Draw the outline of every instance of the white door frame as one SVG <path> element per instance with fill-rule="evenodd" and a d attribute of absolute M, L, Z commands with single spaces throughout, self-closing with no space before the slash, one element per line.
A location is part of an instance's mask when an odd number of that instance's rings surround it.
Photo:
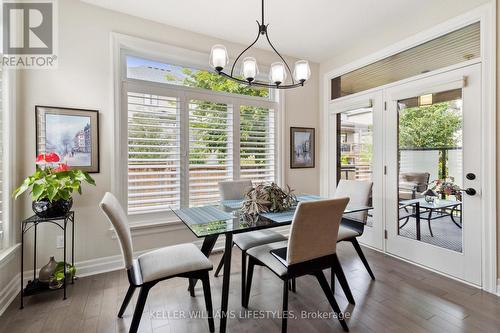
<path fill-rule="evenodd" d="M 482 288 L 487 292 L 497 293 L 497 237 L 496 198 L 496 43 L 496 1 L 492 1 L 467 13 L 452 19 L 358 60 L 325 73 L 320 81 L 321 86 L 323 110 L 320 114 L 321 134 L 320 155 L 321 195 L 328 195 L 329 171 L 331 160 L 328 133 L 328 112 L 330 100 L 331 79 L 421 44 L 448 33 L 476 22 L 480 22 L 481 36 L 481 58 L 444 69 L 424 74 L 386 86 L 387 87 L 407 81 L 425 77 L 441 72 L 479 62 L 482 66 L 481 74 L 482 88 L 481 102 L 483 111 L 481 141 L 482 139 L 482 182 L 481 186 L 483 198 L 482 211 L 483 216 L 482 227 Z"/>

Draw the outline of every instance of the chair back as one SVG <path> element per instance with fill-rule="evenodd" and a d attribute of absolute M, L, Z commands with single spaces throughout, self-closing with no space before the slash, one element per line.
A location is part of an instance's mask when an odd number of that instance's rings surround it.
<path fill-rule="evenodd" d="M 251 180 L 241 179 L 240 180 L 226 181 L 219 182 L 219 189 L 221 197 L 221 200 L 235 200 L 244 199 L 245 196 L 252 187 L 252 183 Z"/>
<path fill-rule="evenodd" d="M 338 184 L 335 192 L 333 197 L 336 198 L 342 197 L 346 197 L 350 198 L 349 204 L 357 206 L 368 206 L 370 203 L 373 183 L 369 181 L 345 180 L 340 180 Z M 368 211 L 362 211 L 360 212 L 346 214 L 345 217 L 352 220 L 365 224 L 367 219 Z"/>
<path fill-rule="evenodd" d="M 400 173 L 399 180 L 400 182 L 413 184 L 415 187 L 415 191 L 418 193 L 425 192 L 423 191 L 427 190 L 430 176 L 430 173 L 426 172 L 407 172 L 403 173 Z"/>
<path fill-rule="evenodd" d="M 126 269 L 132 268 L 133 263 L 133 250 L 131 234 L 126 213 L 114 195 L 107 191 L 100 203 L 100 207 L 112 224 L 118 237 L 124 261 Z"/>
<path fill-rule="evenodd" d="M 290 265 L 299 263 L 330 255 L 335 253 L 339 227 L 343 213 L 350 198 L 337 198 L 324 200 L 305 202 L 299 202 L 292 221 L 289 239 L 288 241 L 287 262 Z"/>

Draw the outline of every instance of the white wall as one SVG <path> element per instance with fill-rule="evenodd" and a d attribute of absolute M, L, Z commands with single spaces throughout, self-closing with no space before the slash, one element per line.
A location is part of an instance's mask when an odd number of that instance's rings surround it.
<path fill-rule="evenodd" d="M 21 152 L 16 179 L 17 183 L 34 171 L 35 145 L 35 105 L 46 105 L 95 109 L 100 110 L 100 174 L 93 174 L 98 187 L 85 186 L 83 196 L 74 197 L 76 216 L 76 259 L 84 273 L 97 259 L 120 254 L 117 240 L 112 239 L 108 224 L 97 206 L 105 192 L 111 190 L 113 145 L 113 99 L 110 34 L 116 32 L 207 53 L 214 43 L 224 43 L 232 55 L 244 47 L 212 38 L 110 11 L 72 0 L 59 1 L 59 68 L 55 70 L 27 70 L 20 73 L 20 86 L 17 115 L 17 150 Z M 285 137 L 289 136 L 289 126 L 308 126 L 318 128 L 318 64 L 311 64 L 312 79 L 304 88 L 286 92 L 286 122 Z M 175 231 L 156 230 L 152 233 L 141 229 L 142 234 L 134 237 L 135 250 L 143 250 L 186 241 L 194 241 L 194 236 L 180 224 Z M 285 181 L 299 192 L 319 193 L 318 168 L 290 171 L 287 154 Z M 57 231 L 46 225 L 40 229 L 38 266 L 45 264 L 50 255 L 56 254 L 61 260 L 61 251 L 55 249 Z M 22 218 L 32 214 L 30 198 L 26 197 L 16 204 L 18 216 Z M 269 52 L 259 51 L 254 54 L 264 63 L 270 63 L 274 59 Z M 25 269 L 31 268 L 26 264 Z"/>

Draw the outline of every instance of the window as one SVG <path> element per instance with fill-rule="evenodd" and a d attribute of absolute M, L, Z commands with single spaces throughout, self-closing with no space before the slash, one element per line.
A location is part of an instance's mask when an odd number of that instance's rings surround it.
<path fill-rule="evenodd" d="M 255 183 L 276 181 L 276 132 L 278 103 L 272 100 L 268 90 L 242 86 L 211 72 L 172 65 L 126 56 L 127 70 L 123 86 L 125 99 L 123 104 L 127 107 L 127 122 L 122 127 L 127 129 L 126 145 L 127 153 L 128 215 L 163 212 L 182 207 L 216 204 L 220 200 L 218 186 L 219 181 L 243 178 L 250 179 Z"/>

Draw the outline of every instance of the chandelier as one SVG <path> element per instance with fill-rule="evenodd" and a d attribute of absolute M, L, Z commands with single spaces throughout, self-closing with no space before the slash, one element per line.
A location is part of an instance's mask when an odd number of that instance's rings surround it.
<path fill-rule="evenodd" d="M 227 78 L 246 85 L 278 89 L 288 89 L 303 86 L 305 81 L 309 79 L 310 75 L 310 69 L 308 61 L 304 60 L 296 61 L 293 73 L 285 60 L 272 44 L 268 35 L 268 28 L 269 24 L 265 24 L 264 19 L 264 0 L 262 0 L 262 22 L 256 21 L 258 25 L 258 33 L 256 38 L 252 44 L 251 44 L 239 54 L 232 65 L 229 75 L 223 71 L 225 66 L 229 63 L 229 58 L 225 46 L 219 44 L 212 47 L 210 55 L 210 65 L 214 68 L 217 73 Z M 265 36 L 269 44 L 273 50 L 279 57 L 281 61 L 272 63 L 270 67 L 269 78 L 269 82 L 263 82 L 256 80 L 259 72 L 257 61 L 254 57 L 246 57 L 242 59 L 241 64 L 240 76 L 235 76 L 234 70 L 236 64 L 243 54 L 248 50 L 259 40 L 261 36 Z M 291 78 L 291 83 L 285 84 L 288 73 Z"/>

